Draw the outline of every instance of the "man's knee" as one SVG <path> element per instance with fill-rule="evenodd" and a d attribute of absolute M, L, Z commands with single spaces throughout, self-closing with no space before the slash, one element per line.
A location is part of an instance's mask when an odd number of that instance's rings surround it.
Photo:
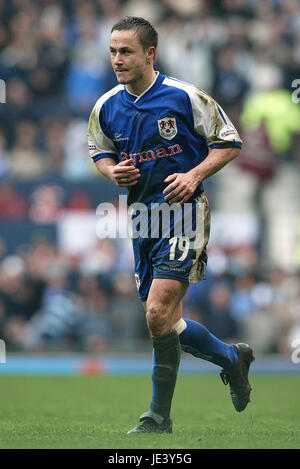
<path fill-rule="evenodd" d="M 162 335 L 169 332 L 173 329 L 172 312 L 169 308 L 162 304 L 158 303 L 154 304 L 147 305 L 147 311 L 146 316 L 148 327 L 152 335 Z"/>

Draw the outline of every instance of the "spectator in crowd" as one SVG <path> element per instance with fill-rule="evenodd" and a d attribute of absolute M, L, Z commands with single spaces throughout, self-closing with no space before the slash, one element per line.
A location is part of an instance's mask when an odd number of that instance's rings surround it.
<path fill-rule="evenodd" d="M 27 208 L 26 203 L 22 197 L 11 183 L 7 181 L 2 181 L 0 184 L 0 215 L 2 219 L 16 219 L 14 220 L 23 219 L 26 215 Z"/>
<path fill-rule="evenodd" d="M 109 343 L 113 337 L 113 321 L 111 315 L 111 307 L 109 297 L 109 292 L 102 285 L 97 276 L 89 275 L 82 275 L 78 282 L 78 292 L 83 300 L 84 302 L 84 314 L 79 325 L 79 343 L 86 351 L 93 353 L 105 352 L 109 350 Z"/>
<path fill-rule="evenodd" d="M 234 285 L 230 303 L 230 309 L 232 318 L 240 325 L 247 317 L 251 316 L 255 309 L 255 303 L 253 297 L 253 289 L 255 284 L 255 280 L 254 276 L 250 273 L 244 274 L 236 278 Z"/>
<path fill-rule="evenodd" d="M 91 162 L 87 159 L 85 154 L 86 148 L 87 122 L 82 119 L 72 119 L 67 125 L 64 135 L 64 143 L 63 141 L 64 155 L 62 173 L 67 180 L 74 181 L 86 180 L 92 177 L 92 167 Z"/>
<path fill-rule="evenodd" d="M 4 129 L 0 129 L 0 180 L 4 179 L 9 176 L 10 170 L 10 164 L 9 155 L 7 149 L 7 142 L 5 133 Z"/>
<path fill-rule="evenodd" d="M 223 281 L 220 281 L 213 285 L 209 294 L 208 307 L 205 311 L 205 317 L 204 319 L 206 327 L 216 336 L 225 341 L 235 343 L 238 336 L 239 336 L 238 331 L 237 322 L 231 314 L 231 290 L 230 285 Z"/>
<path fill-rule="evenodd" d="M 10 156 L 11 160 L 10 164 L 11 168 L 11 175 L 16 179 L 34 179 L 41 178 L 46 170 L 45 166 L 44 157 L 37 147 L 37 127 L 35 123 L 28 121 L 21 121 L 16 128 L 15 143 L 12 148 Z"/>
<path fill-rule="evenodd" d="M 6 101 L 5 105 L 0 104 L 0 123 L 6 134 L 8 147 L 11 148 L 15 141 L 15 134 L 17 126 L 25 120 L 29 120 L 34 122 L 35 116 L 34 100 L 25 81 L 22 81 L 17 75 L 15 76 L 9 77 L 6 83 Z M 0 71 L 1 69 L 1 58 L 0 60 Z"/>
<path fill-rule="evenodd" d="M 114 337 L 118 338 L 119 346 L 125 350 L 130 351 L 134 351 L 136 347 L 134 340 L 138 338 L 142 339 L 149 336 L 148 335 L 147 329 L 144 324 L 144 311 L 143 309 L 137 300 L 137 295 L 136 286 L 131 275 L 127 273 L 119 273 L 114 277 L 113 290 L 114 294 L 111 304 L 111 314 L 113 325 Z"/>
<path fill-rule="evenodd" d="M 54 177 L 60 176 L 62 173 L 64 162 L 64 148 L 65 128 L 66 126 L 64 120 L 58 119 L 45 118 L 43 122 L 45 142 L 45 165 L 47 168 L 47 172 L 48 176 L 51 175 Z"/>

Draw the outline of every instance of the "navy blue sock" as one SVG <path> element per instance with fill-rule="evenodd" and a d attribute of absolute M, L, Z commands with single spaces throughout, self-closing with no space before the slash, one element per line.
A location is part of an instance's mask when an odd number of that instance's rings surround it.
<path fill-rule="evenodd" d="M 179 335 L 180 344 L 183 351 L 190 353 L 195 356 L 211 362 L 225 369 L 229 369 L 234 366 L 235 366 L 238 360 L 238 350 L 232 345 L 227 344 L 222 341 L 209 332 L 207 328 L 195 321 L 188 319 L 184 319 L 187 325 L 186 329 Z"/>
<path fill-rule="evenodd" d="M 175 387 L 180 360 L 180 353 L 181 349 L 177 332 L 175 330 L 167 334 L 153 337 L 153 362 L 152 385 L 152 400 L 150 406 L 151 411 L 165 418 L 170 417 L 171 404 Z"/>

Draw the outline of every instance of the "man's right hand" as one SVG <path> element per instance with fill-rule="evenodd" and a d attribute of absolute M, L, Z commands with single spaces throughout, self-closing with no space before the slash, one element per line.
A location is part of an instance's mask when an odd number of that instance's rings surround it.
<path fill-rule="evenodd" d="M 112 181 L 120 187 L 129 187 L 137 184 L 138 180 L 140 176 L 140 170 L 133 165 L 133 159 L 128 159 L 121 162 L 116 165 L 109 167 L 109 176 Z"/>

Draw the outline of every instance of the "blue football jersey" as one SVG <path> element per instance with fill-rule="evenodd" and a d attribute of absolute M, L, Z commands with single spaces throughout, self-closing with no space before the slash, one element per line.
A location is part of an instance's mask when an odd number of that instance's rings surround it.
<path fill-rule="evenodd" d="M 186 173 L 204 160 L 210 148 L 241 147 L 242 142 L 234 126 L 220 106 L 209 95 L 190 84 L 166 76 L 157 72 L 155 81 L 139 97 L 129 93 L 125 85 L 119 85 L 103 95 L 96 103 L 90 115 L 88 130 L 89 154 L 94 161 L 107 157 L 113 158 L 118 162 L 132 158 L 135 166 L 140 169 L 140 177 L 137 184 L 128 189 L 128 204 L 139 202 L 146 204 L 165 202 L 163 191 L 167 185 L 163 180 L 172 173 Z M 204 190 L 200 183 L 192 198 L 194 199 Z"/>

